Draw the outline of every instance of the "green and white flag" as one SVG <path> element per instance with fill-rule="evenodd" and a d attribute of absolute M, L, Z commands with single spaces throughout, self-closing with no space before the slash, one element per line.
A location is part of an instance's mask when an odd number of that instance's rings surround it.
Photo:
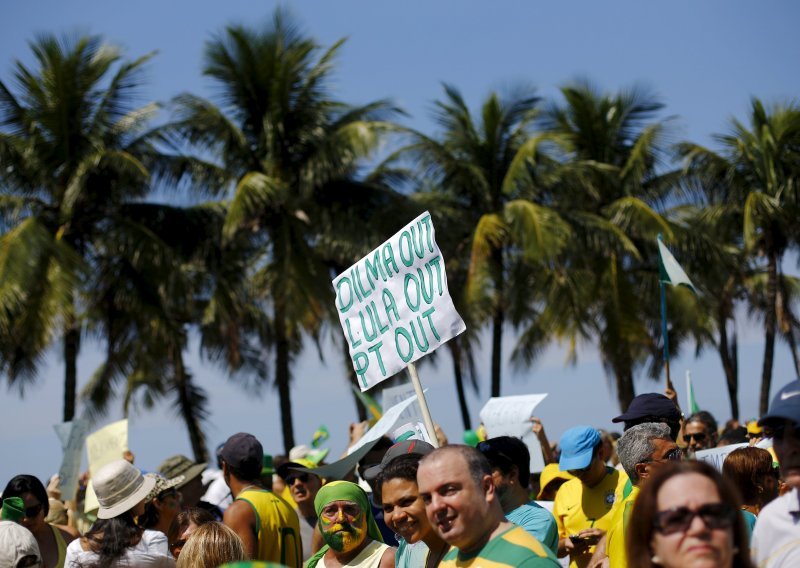
<path fill-rule="evenodd" d="M 659 238 L 658 242 L 659 254 L 659 261 L 660 281 L 674 286 L 683 285 L 687 287 L 696 294 L 697 290 L 685 272 L 668 249 Z"/>

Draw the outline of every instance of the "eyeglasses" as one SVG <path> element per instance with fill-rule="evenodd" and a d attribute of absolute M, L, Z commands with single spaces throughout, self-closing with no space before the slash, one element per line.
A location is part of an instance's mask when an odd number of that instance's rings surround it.
<path fill-rule="evenodd" d="M 683 458 L 683 454 L 680 448 L 675 448 L 666 453 L 662 458 L 645 460 L 639 463 L 658 463 L 666 461 L 681 461 Z"/>
<path fill-rule="evenodd" d="M 24 512 L 25 513 L 25 517 L 31 519 L 37 516 L 42 511 L 43 507 L 42 503 L 26 508 Z"/>
<path fill-rule="evenodd" d="M 569 474 L 573 476 L 578 478 L 582 478 L 584 476 L 588 473 L 592 466 L 591 467 L 591 463 L 589 466 L 579 469 L 573 469 L 567 470 Z"/>
<path fill-rule="evenodd" d="M 292 486 L 297 479 L 303 483 L 308 483 L 309 479 L 309 473 L 297 473 L 295 474 L 290 474 L 285 478 L 285 482 L 287 486 Z"/>
<path fill-rule="evenodd" d="M 787 432 L 787 422 L 764 425 L 763 432 L 763 437 L 779 440 L 783 440 Z M 800 424 L 793 422 L 789 425 L 788 430 L 793 431 L 794 437 L 800 438 Z"/>
<path fill-rule="evenodd" d="M 695 512 L 686 507 L 680 507 L 658 512 L 654 521 L 654 528 L 663 535 L 667 535 L 687 531 L 691 525 L 695 517 L 699 516 L 708 529 L 723 529 L 731 527 L 735 519 L 737 509 L 726 503 L 711 503 L 699 507 Z"/>
<path fill-rule="evenodd" d="M 697 442 L 704 442 L 706 439 L 706 434 L 702 432 L 692 434 L 684 434 L 683 437 L 684 442 L 689 443 L 693 437 Z"/>

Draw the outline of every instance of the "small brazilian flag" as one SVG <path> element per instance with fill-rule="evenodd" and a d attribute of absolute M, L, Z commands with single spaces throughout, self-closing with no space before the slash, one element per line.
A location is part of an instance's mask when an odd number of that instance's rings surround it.
<path fill-rule="evenodd" d="M 382 417 L 383 413 L 382 407 L 369 395 L 358 388 L 354 385 L 351 386 L 358 399 L 365 408 L 372 416 L 369 421 L 372 426 Z"/>
<path fill-rule="evenodd" d="M 311 446 L 316 449 L 330 437 L 329 431 L 325 425 L 322 425 L 314 432 L 311 443 Z"/>

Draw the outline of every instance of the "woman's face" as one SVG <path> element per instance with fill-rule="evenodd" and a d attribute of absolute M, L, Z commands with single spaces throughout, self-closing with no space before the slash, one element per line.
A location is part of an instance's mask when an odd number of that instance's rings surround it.
<path fill-rule="evenodd" d="M 45 519 L 44 505 L 38 500 L 34 494 L 30 493 L 25 493 L 20 496 L 24 502 L 25 514 L 21 521 L 22 526 L 35 533 L 45 524 L 44 517 Z"/>
<path fill-rule="evenodd" d="M 651 544 L 654 563 L 667 568 L 729 568 L 733 562 L 733 522 L 738 511 L 730 505 L 722 503 L 716 485 L 706 476 L 694 472 L 674 476 L 663 484 L 657 496 L 658 522 Z"/>
<path fill-rule="evenodd" d="M 413 481 L 399 478 L 394 478 L 384 482 L 381 487 L 381 495 L 383 504 L 384 518 L 386 525 L 408 542 L 412 544 L 424 539 L 433 531 L 426 515 L 425 506 L 419 493 L 417 483 Z"/>
<path fill-rule="evenodd" d="M 165 524 L 168 526 L 172 522 L 179 512 L 181 506 L 180 493 L 174 490 L 170 490 L 165 492 L 159 497 L 156 500 L 157 507 L 159 512 L 159 518 L 164 520 Z"/>
<path fill-rule="evenodd" d="M 138 504 L 131 508 L 131 514 L 132 514 L 134 518 L 136 518 L 140 516 L 144 513 L 145 507 L 145 502 L 143 499 L 142 501 L 138 503 Z"/>

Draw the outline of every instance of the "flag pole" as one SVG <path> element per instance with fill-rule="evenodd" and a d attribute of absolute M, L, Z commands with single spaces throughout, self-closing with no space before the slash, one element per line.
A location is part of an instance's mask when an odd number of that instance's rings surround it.
<path fill-rule="evenodd" d="M 661 321 L 661 326 L 664 358 L 666 374 L 666 389 L 674 390 L 671 380 L 670 371 L 668 334 L 666 296 L 665 289 L 665 284 L 659 270 L 659 282 Z M 657 240 L 662 241 L 662 236 L 659 232 Z"/>
<path fill-rule="evenodd" d="M 415 391 L 422 413 L 425 426 L 428 431 L 431 443 L 437 449 L 439 445 L 434 426 L 426 400 L 416 368 L 413 363 L 409 363 L 407 369 L 412 381 Z"/>

